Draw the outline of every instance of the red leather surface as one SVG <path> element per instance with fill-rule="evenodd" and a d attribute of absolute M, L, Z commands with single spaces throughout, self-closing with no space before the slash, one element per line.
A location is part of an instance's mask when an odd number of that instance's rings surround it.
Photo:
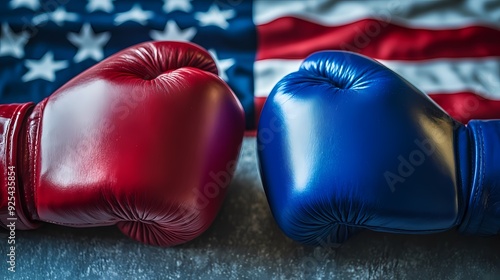
<path fill-rule="evenodd" d="M 25 166 L 33 176 L 27 179 L 25 189 L 33 194 L 33 200 L 28 202 L 32 219 L 76 227 L 85 227 L 117 224 L 124 233 L 137 240 L 145 243 L 166 246 L 182 243 L 192 239 L 207 229 L 215 217 L 223 201 L 239 153 L 244 131 L 244 116 L 242 107 L 228 86 L 218 77 L 215 63 L 207 52 L 192 44 L 168 42 L 149 42 L 125 50 L 92 67 L 69 82 L 37 106 L 29 118 L 26 128 L 26 141 L 29 152 Z"/>

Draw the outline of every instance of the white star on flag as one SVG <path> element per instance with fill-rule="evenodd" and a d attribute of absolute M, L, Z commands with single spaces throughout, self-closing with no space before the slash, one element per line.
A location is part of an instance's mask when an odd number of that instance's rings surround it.
<path fill-rule="evenodd" d="M 168 20 L 163 31 L 151 30 L 150 36 L 153 40 L 160 41 L 183 41 L 187 42 L 192 40 L 195 35 L 197 31 L 195 27 L 191 27 L 181 30 L 174 20 Z"/>
<path fill-rule="evenodd" d="M 64 22 L 65 21 L 77 21 L 79 17 L 78 14 L 74 13 L 70 13 L 65 10 L 64 7 L 59 7 L 54 11 L 52 12 L 50 17 L 52 21 L 54 21 L 57 25 L 61 26 Z"/>
<path fill-rule="evenodd" d="M 90 24 L 86 23 L 82 26 L 79 34 L 73 33 L 68 33 L 68 39 L 74 46 L 78 47 L 78 51 L 73 60 L 78 63 L 88 58 L 91 58 L 97 61 L 101 60 L 103 57 L 103 48 L 109 40 L 111 36 L 110 32 L 104 32 L 99 34 L 95 34 Z"/>
<path fill-rule="evenodd" d="M 24 47 L 29 39 L 29 35 L 27 31 L 23 31 L 18 34 L 16 34 L 12 31 L 7 23 L 3 23 L 1 27 L 2 31 L 2 35 L 0 38 L 0 56 L 11 56 L 17 58 L 22 58 L 24 55 Z"/>
<path fill-rule="evenodd" d="M 11 0 L 9 4 L 10 8 L 13 9 L 21 8 L 23 7 L 28 8 L 34 11 L 35 11 L 40 7 L 40 3 L 39 0 Z"/>
<path fill-rule="evenodd" d="M 51 82 L 55 81 L 55 72 L 63 69 L 68 67 L 67 61 L 54 61 L 53 52 L 48 52 L 39 60 L 26 60 L 25 65 L 29 70 L 22 78 L 22 81 L 26 82 L 31 81 L 37 79 L 43 79 Z"/>
<path fill-rule="evenodd" d="M 178 10 L 188 13 L 192 10 L 192 7 L 191 0 L 164 0 L 163 9 L 165 13 L 169 13 Z"/>
<path fill-rule="evenodd" d="M 213 49 L 208 49 L 209 52 L 215 60 L 217 68 L 219 69 L 219 75 L 224 81 L 228 81 L 228 77 L 226 73 L 226 71 L 230 68 L 235 64 L 235 60 L 233 58 L 225 59 L 219 59 L 215 50 Z"/>
<path fill-rule="evenodd" d="M 99 11 L 103 11 L 108 13 L 112 12 L 114 8 L 113 1 L 116 1 L 114 0 L 88 0 L 88 3 L 86 7 L 87 12 L 91 13 L 92 12 Z"/>
<path fill-rule="evenodd" d="M 199 22 L 201 26 L 209 26 L 211 25 L 218 26 L 223 29 L 226 29 L 229 25 L 228 20 L 235 16 L 235 12 L 233 9 L 229 10 L 221 11 L 216 4 L 212 4 L 207 12 L 196 12 L 195 17 Z"/>
<path fill-rule="evenodd" d="M 40 24 L 49 20 L 53 21 L 55 23 L 59 26 L 62 26 L 65 21 L 78 21 L 79 17 L 79 15 L 75 13 L 70 13 L 66 11 L 64 7 L 58 7 L 57 9 L 51 12 L 47 13 L 42 13 L 33 17 L 33 24 L 36 25 Z"/>
<path fill-rule="evenodd" d="M 117 14 L 114 21 L 115 25 L 119 25 L 127 21 L 135 21 L 140 24 L 145 25 L 149 19 L 153 17 L 154 13 L 151 11 L 147 11 L 143 10 L 139 4 L 134 4 L 134 5 L 129 11 L 120 13 Z"/>

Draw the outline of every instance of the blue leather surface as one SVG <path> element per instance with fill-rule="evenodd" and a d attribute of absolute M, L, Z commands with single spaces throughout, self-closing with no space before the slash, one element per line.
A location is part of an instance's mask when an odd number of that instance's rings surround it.
<path fill-rule="evenodd" d="M 470 168 L 471 176 L 468 206 L 464 220 L 460 227 L 460 231 L 467 234 L 490 235 L 500 233 L 500 121 L 496 120 L 484 121 L 474 120 L 468 123 L 468 128 L 472 137 L 470 148 L 473 160 Z"/>
<path fill-rule="evenodd" d="M 258 150 L 262 180 L 273 215 L 282 230 L 291 238 L 304 244 L 341 243 L 360 227 L 385 232 L 424 233 L 442 231 L 457 225 L 463 218 L 466 199 L 463 195 L 462 182 L 458 179 L 455 140 L 466 127 L 452 119 L 425 95 L 398 75 L 379 63 L 358 54 L 338 51 L 329 51 L 313 54 L 304 61 L 299 70 L 284 77 L 274 88 L 264 106 L 259 125 L 258 138 Z"/>

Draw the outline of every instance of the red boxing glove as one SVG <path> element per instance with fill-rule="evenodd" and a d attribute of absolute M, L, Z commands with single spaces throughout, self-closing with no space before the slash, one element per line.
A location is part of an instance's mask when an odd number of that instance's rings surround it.
<path fill-rule="evenodd" d="M 117 225 L 121 231 L 132 238 L 144 243 L 163 246 L 176 245 L 193 239 L 207 229 L 214 219 L 221 205 L 235 168 L 244 133 L 244 113 L 241 105 L 229 87 L 218 77 L 215 63 L 207 52 L 193 44 L 174 42 L 148 42 L 121 51 L 82 73 L 37 105 L 31 103 L 0 105 L 0 218 L 4 228 L 33 229 L 39 226 L 40 221 L 75 227 L 87 227 Z"/>

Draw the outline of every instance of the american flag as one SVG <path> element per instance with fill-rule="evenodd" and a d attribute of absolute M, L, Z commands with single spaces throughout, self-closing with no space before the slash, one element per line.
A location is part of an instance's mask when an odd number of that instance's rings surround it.
<path fill-rule="evenodd" d="M 465 122 L 473 118 L 500 118 L 500 0 L 441 1 L 401 0 L 373 1 L 312 1 L 218 0 L 214 1 L 164 0 L 132 1 L 124 0 L 9 0 L 0 2 L 0 103 L 40 101 L 74 76 L 119 50 L 144 41 L 157 40 L 191 41 L 209 50 L 217 62 L 221 77 L 228 82 L 242 103 L 246 113 L 247 129 L 255 129 L 260 109 L 275 83 L 285 75 L 296 70 L 303 58 L 316 51 L 330 49 L 350 50 L 373 57 L 397 72 L 433 98 L 437 103 L 458 120 Z"/>

